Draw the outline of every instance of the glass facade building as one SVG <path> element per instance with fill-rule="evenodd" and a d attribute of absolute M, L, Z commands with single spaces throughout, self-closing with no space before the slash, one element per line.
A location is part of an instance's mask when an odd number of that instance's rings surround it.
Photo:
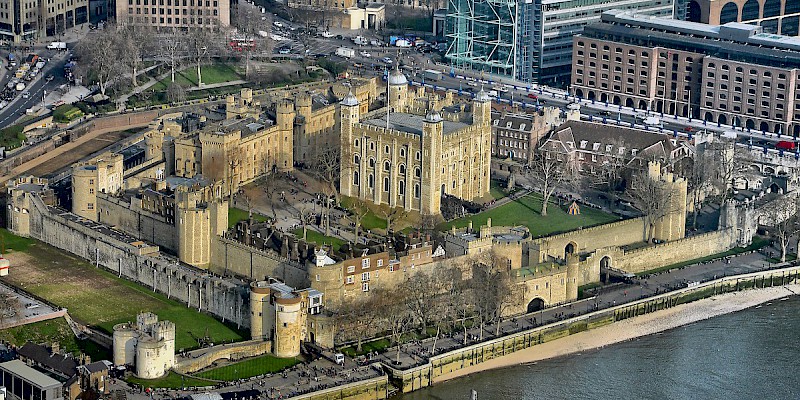
<path fill-rule="evenodd" d="M 446 29 L 448 46 L 445 58 L 455 67 L 484 71 L 526 82 L 535 82 L 562 86 L 569 82 L 572 52 L 572 37 L 580 33 L 585 25 L 599 21 L 602 12 L 609 9 L 609 0 L 449 0 Z M 674 0 L 620 0 L 613 3 L 615 9 L 632 10 L 651 15 L 672 17 Z"/>

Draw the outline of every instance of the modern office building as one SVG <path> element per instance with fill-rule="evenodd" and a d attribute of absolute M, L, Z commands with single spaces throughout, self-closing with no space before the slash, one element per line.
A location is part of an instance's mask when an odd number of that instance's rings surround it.
<path fill-rule="evenodd" d="M 764 33 L 775 33 L 790 36 L 798 36 L 800 25 L 800 1 L 794 0 L 676 0 L 676 18 L 715 25 L 719 25 L 731 22 L 742 22 L 762 26 Z"/>
<path fill-rule="evenodd" d="M 116 20 L 121 24 L 156 27 L 161 28 L 181 28 L 185 29 L 202 28 L 210 29 L 230 25 L 230 10 L 231 2 L 227 0 L 116 0 Z"/>
<path fill-rule="evenodd" d="M 495 1 L 475 0 L 449 0 L 445 32 L 448 42 L 446 57 L 455 67 L 479 70 L 528 82 L 538 82 L 559 85 L 568 83 L 572 51 L 572 36 L 580 33 L 585 25 L 598 21 L 602 12 L 608 9 L 608 0 L 499 0 Z M 673 16 L 673 0 L 626 0 L 615 3 L 615 8 L 636 10 L 642 13 L 659 16 Z"/>
<path fill-rule="evenodd" d="M 33 1 L 15 0 L 0 0 L 0 41 L 12 43 L 20 43 L 39 39 L 48 36 L 56 37 L 70 28 L 88 22 L 88 0 L 37 0 Z"/>
<path fill-rule="evenodd" d="M 12 399 L 27 400 L 63 400 L 62 383 L 51 377 L 28 366 L 24 362 L 17 360 L 13 360 L 4 363 L 0 363 L 0 386 L 6 387 L 6 392 Z"/>
<path fill-rule="evenodd" d="M 763 33 L 763 27 L 733 22 L 719 26 L 639 15 L 618 10 L 603 13 L 601 22 L 586 27 L 583 33 L 574 39 L 572 78 L 571 89 L 576 96 L 626 106 L 703 119 L 711 122 L 769 132 L 800 134 L 800 38 Z"/>

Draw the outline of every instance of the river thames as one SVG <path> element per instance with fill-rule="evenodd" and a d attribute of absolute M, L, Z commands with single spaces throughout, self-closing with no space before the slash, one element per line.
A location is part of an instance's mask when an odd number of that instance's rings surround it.
<path fill-rule="evenodd" d="M 401 396 L 401 400 L 445 399 L 450 400 L 469 400 L 471 389 L 476 390 L 480 400 L 588 399 L 800 399 L 800 298 L 793 296 L 783 301 L 777 300 L 760 306 L 599 349 L 536 363 L 489 371 L 444 382 L 433 387 Z"/>

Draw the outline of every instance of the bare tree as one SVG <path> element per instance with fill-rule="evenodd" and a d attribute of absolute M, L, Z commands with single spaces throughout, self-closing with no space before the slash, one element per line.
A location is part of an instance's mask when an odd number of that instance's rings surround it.
<path fill-rule="evenodd" d="M 547 151 L 539 148 L 534 154 L 534 158 L 531 164 L 530 172 L 532 177 L 543 197 L 541 216 L 547 216 L 548 204 L 551 196 L 559 186 L 564 178 L 566 169 L 565 164 L 557 160 L 557 157 L 553 156 Z"/>
<path fill-rule="evenodd" d="M 683 174 L 687 180 L 687 190 L 693 206 L 692 227 L 697 229 L 697 219 L 704 200 L 712 189 L 713 185 L 713 160 L 704 152 L 697 152 L 693 160 L 687 161 Z"/>
<path fill-rule="evenodd" d="M 353 198 L 351 209 L 353 214 L 352 216 L 354 224 L 354 243 L 358 244 L 360 237 L 360 230 L 363 218 L 368 214 L 370 210 L 368 204 L 363 199 L 357 198 Z"/>
<path fill-rule="evenodd" d="M 131 76 L 131 85 L 138 86 L 137 78 L 144 61 L 145 56 L 153 53 L 153 39 L 152 32 L 149 28 L 130 25 L 125 25 L 118 28 L 118 36 L 121 50 L 122 62 L 127 68 Z"/>
<path fill-rule="evenodd" d="M 377 298 L 374 294 L 374 292 L 370 292 L 367 296 L 358 296 L 344 300 L 334 312 L 337 329 L 335 330 L 340 337 L 339 342 L 354 340 L 356 341 L 356 351 L 361 353 L 364 340 L 373 337 L 378 333 L 376 321 L 378 316 L 376 312 Z"/>
<path fill-rule="evenodd" d="M 403 285 L 390 289 L 380 287 L 373 290 L 372 296 L 376 298 L 376 306 L 375 311 L 381 316 L 381 320 L 385 329 L 390 335 L 392 345 L 396 347 L 396 357 L 395 364 L 400 365 L 401 340 L 413 320 L 413 316 L 409 311 L 405 304 L 408 294 Z"/>
<path fill-rule="evenodd" d="M 171 82 L 167 87 L 166 96 L 169 103 L 175 104 L 184 102 L 186 99 L 186 92 L 184 88 L 180 84 L 176 82 Z"/>
<path fill-rule="evenodd" d="M 90 83 L 98 83 L 97 84 L 102 95 L 106 95 L 106 91 L 116 80 L 123 70 L 123 66 L 120 60 L 122 56 L 116 31 L 113 27 L 107 27 L 96 34 L 88 36 L 81 40 L 75 48 L 75 52 L 80 58 L 79 70 L 83 72 L 81 75 Z"/>
<path fill-rule="evenodd" d="M 219 53 L 222 41 L 218 34 L 220 32 L 215 27 L 208 29 L 199 29 L 194 31 L 188 37 L 188 53 L 196 68 L 198 82 L 198 87 L 203 86 L 202 73 L 201 66 L 208 61 L 211 56 Z"/>
<path fill-rule="evenodd" d="M 501 264 L 502 258 L 493 252 L 489 252 L 484 255 L 475 259 L 472 265 L 472 278 L 469 285 L 474 294 L 474 311 L 480 327 L 480 337 L 483 338 L 484 325 L 488 322 L 495 322 L 496 328 L 495 336 L 499 334 L 500 321 L 503 316 L 507 314 L 509 308 L 517 302 L 516 289 L 510 268 Z"/>
<path fill-rule="evenodd" d="M 657 220 L 667 215 L 675 210 L 675 192 L 669 188 L 668 183 L 659 179 L 653 179 L 644 172 L 634 176 L 629 193 L 634 201 L 634 205 L 644 214 L 643 218 L 643 223 L 644 235 L 647 242 L 650 242 L 654 234 L 654 225 Z"/>
<path fill-rule="evenodd" d="M 300 205 L 296 207 L 297 213 L 301 223 L 302 227 L 302 239 L 305 240 L 307 239 L 307 228 L 312 212 L 311 208 L 304 204 L 300 204 Z"/>
<path fill-rule="evenodd" d="M 606 146 L 602 164 L 597 174 L 593 176 L 593 186 L 601 188 L 610 191 L 616 190 L 619 186 L 623 171 L 625 167 L 625 159 L 624 154 L 620 154 L 619 149 L 625 149 L 626 145 L 623 138 L 619 137 L 608 142 L 610 146 Z"/>
<path fill-rule="evenodd" d="M 266 37 L 259 33 L 267 31 L 262 31 L 264 26 L 271 27 L 271 14 L 262 14 L 253 6 L 245 2 L 241 2 L 235 9 L 235 25 L 238 37 L 243 40 L 252 42 L 263 54 L 271 54 L 273 46 L 273 40 L 267 35 Z M 250 74 L 250 61 L 255 50 L 247 47 L 242 50 L 244 52 L 246 77 Z M 269 31 L 270 27 L 265 29 Z"/>
<path fill-rule="evenodd" d="M 410 276 L 402 285 L 406 287 L 407 298 L 406 305 L 414 319 L 414 321 L 419 328 L 421 333 L 425 335 L 429 321 L 432 319 L 433 305 L 439 301 L 439 296 L 441 291 L 439 283 L 434 281 L 431 275 L 421 272 Z"/>
<path fill-rule="evenodd" d="M 315 176 L 323 182 L 322 188 L 325 198 L 322 205 L 323 211 L 323 222 L 326 236 L 330 236 L 330 217 L 331 209 L 338 200 L 337 183 L 339 179 L 340 165 L 340 149 L 336 146 L 329 145 L 317 150 L 316 156 L 312 162 L 312 170 Z M 335 200 L 333 203 L 329 200 L 332 198 Z"/>
<path fill-rule="evenodd" d="M 400 207 L 395 207 L 393 208 L 389 208 L 381 211 L 381 214 L 387 222 L 387 233 L 392 231 L 397 221 L 402 219 L 406 217 L 408 213 L 404 208 Z"/>
<path fill-rule="evenodd" d="M 798 197 L 793 194 L 788 194 L 774 200 L 767 204 L 767 209 L 765 215 L 771 219 L 768 224 L 772 225 L 773 235 L 777 240 L 781 250 L 780 262 L 786 262 L 787 250 L 789 242 L 793 236 L 800 232 L 800 216 L 797 215 L 798 207 Z"/>
<path fill-rule="evenodd" d="M 174 29 L 161 33 L 158 48 L 159 54 L 159 58 L 165 62 L 169 66 L 171 74 L 171 82 L 175 82 L 175 75 L 187 53 L 188 45 L 189 41 L 187 36 L 180 30 Z"/>

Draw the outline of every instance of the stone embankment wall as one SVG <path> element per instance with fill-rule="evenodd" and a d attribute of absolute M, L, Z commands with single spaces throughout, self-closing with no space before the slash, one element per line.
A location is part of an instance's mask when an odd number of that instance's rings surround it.
<path fill-rule="evenodd" d="M 34 196 L 32 201 L 31 216 L 31 237 L 85 259 L 120 276 L 141 284 L 200 311 L 209 313 L 225 321 L 230 321 L 244 327 L 249 327 L 249 288 L 243 284 L 236 284 L 209 274 L 205 271 L 179 264 L 176 259 L 169 258 L 149 247 L 126 241 L 122 235 L 114 233 L 104 226 L 96 223 L 79 223 L 67 211 L 46 206 L 39 198 Z"/>
<path fill-rule="evenodd" d="M 389 389 L 388 376 L 384 374 L 383 376 L 335 387 L 317 391 L 310 393 L 289 398 L 288 400 L 379 400 L 388 398 Z"/>
<path fill-rule="evenodd" d="M 260 356 L 271 351 L 272 344 L 270 341 L 256 340 L 229 344 L 218 345 L 211 348 L 192 351 L 185 356 L 180 357 L 177 362 L 173 367 L 176 372 L 183 374 L 190 374 L 201 370 L 210 366 L 217 360 L 224 359 L 235 361 L 250 357 Z"/>
<path fill-rule="evenodd" d="M 502 337 L 448 352 L 430 358 L 428 363 L 408 370 L 401 370 L 385 365 L 392 378 L 404 393 L 430 386 L 433 380 L 437 377 L 530 347 L 636 316 L 661 310 L 722 293 L 757 288 L 788 285 L 797 282 L 800 277 L 800 266 L 760 272 L 723 278 L 675 291 L 579 316 L 567 320 Z"/>

